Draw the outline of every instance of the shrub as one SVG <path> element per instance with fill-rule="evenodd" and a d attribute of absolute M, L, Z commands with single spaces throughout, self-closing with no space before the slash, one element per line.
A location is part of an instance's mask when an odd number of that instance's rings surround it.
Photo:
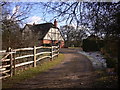
<path fill-rule="evenodd" d="M 94 40 L 84 39 L 83 41 L 83 45 L 82 46 L 84 51 L 99 51 L 102 46 L 103 48 L 103 41 L 101 40 L 96 40 L 98 41 Z"/>
<path fill-rule="evenodd" d="M 106 61 L 108 69 L 109 68 L 116 68 L 117 60 L 109 57 L 106 57 Z"/>

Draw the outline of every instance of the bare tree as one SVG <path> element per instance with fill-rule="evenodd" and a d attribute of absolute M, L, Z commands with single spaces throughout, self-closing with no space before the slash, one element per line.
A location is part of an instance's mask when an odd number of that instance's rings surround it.
<path fill-rule="evenodd" d="M 61 30 L 62 33 L 65 40 L 65 44 L 67 47 L 72 45 L 75 46 L 81 46 L 82 40 L 82 39 L 87 37 L 86 30 L 88 28 L 83 27 L 83 26 L 76 28 L 74 26 L 70 25 L 64 25 L 66 26 L 61 26 L 60 30 Z"/>
<path fill-rule="evenodd" d="M 21 28 L 20 25 L 23 25 L 23 19 L 24 21 L 27 17 L 28 18 L 30 10 L 31 10 L 31 4 L 27 3 L 15 3 L 7 2 L 3 2 L 1 3 L 0 3 L 2 7 L 2 19 L 0 21 L 2 24 L 2 35 L 3 49 L 6 49 L 8 47 L 12 47 L 16 48 L 22 46 L 21 44 L 22 42 L 21 32 Z M 11 7 L 16 6 L 13 8 Z"/>
<path fill-rule="evenodd" d="M 81 12 L 85 11 L 84 5 L 86 5 L 84 3 L 80 2 L 54 2 L 56 3 L 50 2 L 46 2 L 48 3 L 41 3 L 44 7 L 47 12 L 50 13 L 55 13 L 56 14 L 51 20 L 55 18 L 58 18 L 60 22 L 61 21 L 66 21 L 67 24 L 67 22 L 72 23 L 73 21 L 76 22 L 78 24 L 82 22 L 84 19 L 83 18 L 84 14 Z"/>
<path fill-rule="evenodd" d="M 55 13 L 55 16 L 50 20 L 53 20 L 55 18 L 59 19 L 59 21 L 65 21 L 69 24 L 74 23 L 78 25 L 76 26 L 84 25 L 90 28 L 92 34 L 95 34 L 101 37 L 107 33 L 111 31 L 109 27 L 113 22 L 117 22 L 116 21 L 115 17 L 112 16 L 115 16 L 115 13 L 120 12 L 119 6 L 120 8 L 120 2 L 114 3 L 116 2 L 48 2 L 46 3 L 42 3 L 40 4 L 44 6 L 46 12 L 49 13 Z M 116 30 L 112 30 L 112 32 L 114 31 Z"/>
<path fill-rule="evenodd" d="M 22 21 L 29 17 L 30 11 L 32 7 L 33 4 L 29 3 L 25 3 L 21 2 L 22 3 L 15 2 L 17 3 L 13 2 L 5 2 L 1 5 L 3 5 L 2 8 L 2 20 L 7 20 L 5 19 L 9 20 L 8 19 L 20 24 L 22 24 Z M 15 6 L 14 7 L 14 8 L 11 7 Z"/>

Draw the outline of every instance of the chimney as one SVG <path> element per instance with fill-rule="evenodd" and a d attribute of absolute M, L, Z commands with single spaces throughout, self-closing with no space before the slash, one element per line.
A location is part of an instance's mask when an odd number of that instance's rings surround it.
<path fill-rule="evenodd" d="M 35 22 L 32 24 L 35 25 Z"/>
<path fill-rule="evenodd" d="M 54 22 L 54 26 L 57 27 L 57 22 L 55 18 Z"/>

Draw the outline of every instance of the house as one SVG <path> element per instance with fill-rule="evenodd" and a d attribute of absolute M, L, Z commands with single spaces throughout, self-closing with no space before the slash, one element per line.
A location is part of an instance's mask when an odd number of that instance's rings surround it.
<path fill-rule="evenodd" d="M 35 36 L 39 35 L 38 36 L 39 45 L 59 45 L 60 47 L 64 47 L 64 40 L 58 27 L 57 26 L 57 22 L 55 19 L 54 24 L 50 23 L 36 24 L 34 23 L 33 25 L 27 24 L 25 26 L 22 31 L 22 35 L 24 39 L 30 38 L 34 33 L 34 37 Z"/>

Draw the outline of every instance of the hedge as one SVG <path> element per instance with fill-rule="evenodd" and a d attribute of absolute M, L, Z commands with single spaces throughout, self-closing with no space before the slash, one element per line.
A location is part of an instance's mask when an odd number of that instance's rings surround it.
<path fill-rule="evenodd" d="M 104 45 L 102 40 L 96 40 L 98 41 L 94 40 L 85 39 L 84 38 L 82 47 L 84 51 L 99 51 L 101 47 L 105 46 Z"/>

